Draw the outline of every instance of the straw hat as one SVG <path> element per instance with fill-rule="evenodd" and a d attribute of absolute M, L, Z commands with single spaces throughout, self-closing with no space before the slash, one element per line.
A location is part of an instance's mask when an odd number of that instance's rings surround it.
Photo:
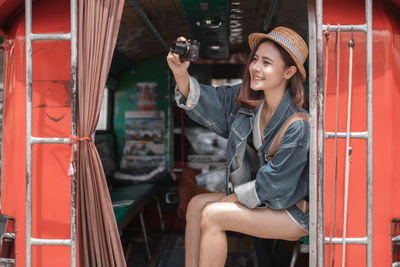
<path fill-rule="evenodd" d="M 263 33 L 253 33 L 249 35 L 248 39 L 251 50 L 255 48 L 261 40 L 265 39 L 269 39 L 277 43 L 283 47 L 289 54 L 292 58 L 296 64 L 297 68 L 300 73 L 303 83 L 306 79 L 306 73 L 305 69 L 303 65 L 308 55 L 308 49 L 307 45 L 301 36 L 294 31 L 289 28 L 282 26 L 280 26 L 275 28 L 267 34 Z"/>

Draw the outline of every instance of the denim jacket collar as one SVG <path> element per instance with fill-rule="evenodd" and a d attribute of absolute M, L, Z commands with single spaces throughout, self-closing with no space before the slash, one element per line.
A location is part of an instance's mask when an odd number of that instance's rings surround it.
<path fill-rule="evenodd" d="M 287 89 L 284 96 L 281 101 L 264 130 L 264 138 L 271 133 L 282 120 L 283 119 L 286 112 L 292 102 L 292 98 L 289 89 Z M 240 108 L 239 112 L 250 116 L 251 117 L 255 117 L 256 114 L 260 105 L 255 109 L 250 111 L 244 108 Z"/>

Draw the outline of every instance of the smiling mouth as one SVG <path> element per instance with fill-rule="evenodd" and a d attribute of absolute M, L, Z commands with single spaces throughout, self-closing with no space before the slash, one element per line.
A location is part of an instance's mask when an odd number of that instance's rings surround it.
<path fill-rule="evenodd" d="M 265 79 L 264 78 L 256 76 L 254 76 L 253 75 L 252 80 L 260 81 Z"/>

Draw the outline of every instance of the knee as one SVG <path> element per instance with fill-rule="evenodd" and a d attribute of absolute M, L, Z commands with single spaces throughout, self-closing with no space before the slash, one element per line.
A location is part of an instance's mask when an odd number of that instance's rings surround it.
<path fill-rule="evenodd" d="M 201 225 L 200 223 L 201 231 L 203 232 L 205 231 L 216 230 L 220 228 L 219 219 L 218 221 L 219 215 L 219 214 L 218 210 L 216 206 L 212 204 L 210 204 L 205 207 L 204 208 L 201 214 Z"/>
<path fill-rule="evenodd" d="M 206 204 L 206 203 L 201 195 L 197 195 L 193 197 L 192 197 L 188 204 L 187 209 L 186 216 L 186 220 L 190 220 L 193 218 L 198 217 L 200 216 L 203 209 Z"/>

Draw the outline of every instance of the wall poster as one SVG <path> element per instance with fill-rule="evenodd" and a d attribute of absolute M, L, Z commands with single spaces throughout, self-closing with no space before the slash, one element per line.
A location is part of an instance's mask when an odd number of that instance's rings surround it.
<path fill-rule="evenodd" d="M 121 162 L 121 168 L 136 168 L 158 166 L 165 166 L 165 115 L 164 111 L 140 110 L 142 111 L 125 111 L 125 144 L 123 152 L 123 156 Z"/>

